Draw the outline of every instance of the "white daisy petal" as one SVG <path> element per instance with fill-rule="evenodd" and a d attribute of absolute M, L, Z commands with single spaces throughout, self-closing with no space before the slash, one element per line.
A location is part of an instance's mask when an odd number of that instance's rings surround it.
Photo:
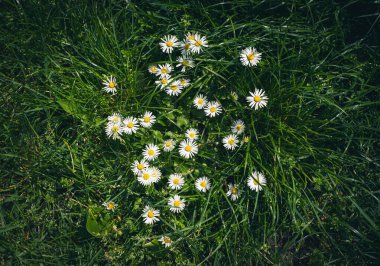
<path fill-rule="evenodd" d="M 198 190 L 202 192 L 205 192 L 211 188 L 211 183 L 208 177 L 200 177 L 202 178 L 198 178 L 195 182 L 195 185 Z"/>
<path fill-rule="evenodd" d="M 231 127 L 231 130 L 233 133 L 240 134 L 244 132 L 245 126 L 244 122 L 241 120 L 236 120 Z"/>
<path fill-rule="evenodd" d="M 265 187 L 267 183 L 267 182 L 265 177 L 263 173 L 256 171 L 254 171 L 249 177 L 247 181 L 247 184 L 251 190 L 255 190 L 257 192 L 262 190 L 264 185 Z"/>
<path fill-rule="evenodd" d="M 148 144 L 150 145 L 146 145 L 144 150 L 143 153 L 144 159 L 149 160 L 147 161 L 152 161 L 156 159 L 159 156 L 160 152 L 159 148 L 158 146 L 153 144 Z"/>
<path fill-rule="evenodd" d="M 225 148 L 228 149 L 234 150 L 238 145 L 239 141 L 237 138 L 237 135 L 233 134 L 227 135 L 229 136 L 224 137 L 222 141 Z"/>
<path fill-rule="evenodd" d="M 248 47 L 241 52 L 240 59 L 241 63 L 245 66 L 255 66 L 260 62 L 261 58 L 261 53 L 258 53 L 256 49 L 253 47 Z"/>
<path fill-rule="evenodd" d="M 138 128 L 139 128 L 139 124 L 137 119 L 133 117 L 126 117 L 123 121 L 123 128 L 125 133 L 130 135 L 137 132 Z"/>
<path fill-rule="evenodd" d="M 177 190 L 182 188 L 185 182 L 185 181 L 181 174 L 171 174 L 169 177 L 168 184 L 171 189 L 173 189 Z"/>
<path fill-rule="evenodd" d="M 194 105 L 197 109 L 203 109 L 207 103 L 207 98 L 201 94 L 200 94 L 198 95 L 197 95 L 193 101 Z"/>
<path fill-rule="evenodd" d="M 251 96 L 246 97 L 247 102 L 248 102 L 250 107 L 255 109 L 256 110 L 258 109 L 266 106 L 268 101 L 268 97 L 266 96 L 264 91 L 262 90 L 254 89 L 256 90 L 252 93 L 253 92 L 249 92 Z"/>
<path fill-rule="evenodd" d="M 139 119 L 140 121 L 140 125 L 145 128 L 149 128 L 155 123 L 156 119 L 152 112 L 146 111 L 143 116 Z"/>
<path fill-rule="evenodd" d="M 138 175 L 143 174 L 141 173 L 149 167 L 149 165 L 146 161 L 146 159 L 145 161 L 144 159 L 140 161 L 136 160 L 132 163 L 131 167 L 134 174 Z"/>
<path fill-rule="evenodd" d="M 172 53 L 174 48 L 179 46 L 179 43 L 177 37 L 172 35 L 166 35 L 168 36 L 163 36 L 165 37 L 161 39 L 160 46 L 163 52 L 166 53 Z"/>
<path fill-rule="evenodd" d="M 158 219 L 160 218 L 156 218 L 160 216 L 160 211 L 153 208 L 149 206 L 145 206 L 144 210 L 143 208 L 143 212 L 142 216 L 145 224 L 152 224 L 160 220 Z"/>
<path fill-rule="evenodd" d="M 105 85 L 105 87 L 103 87 L 103 90 L 108 93 L 112 93 L 113 95 L 116 94 L 117 89 L 115 88 L 117 87 L 116 78 L 113 77 L 113 76 L 109 76 L 111 77 L 103 81 L 103 85 Z"/>
<path fill-rule="evenodd" d="M 187 139 L 186 139 L 182 141 L 181 142 L 179 146 L 179 152 L 181 156 L 187 158 L 187 159 L 191 158 L 197 154 L 198 152 L 198 145 L 195 141 Z"/>
<path fill-rule="evenodd" d="M 173 213 L 178 213 L 182 212 L 185 207 L 185 200 L 180 198 L 180 196 L 178 195 L 174 195 L 174 196 L 169 198 L 168 203 L 168 204 L 170 207 L 170 211 L 175 212 Z"/>
<path fill-rule="evenodd" d="M 163 146 L 163 151 L 167 152 L 171 151 L 175 148 L 176 142 L 172 139 L 167 139 L 169 140 L 165 140 Z"/>
<path fill-rule="evenodd" d="M 204 110 L 207 116 L 212 117 L 214 117 L 222 112 L 221 104 L 215 101 L 214 101 L 212 102 L 208 102 L 206 106 L 205 105 Z"/>
<path fill-rule="evenodd" d="M 172 245 L 172 241 L 170 237 L 166 236 L 162 236 L 159 240 L 165 247 L 166 248 L 170 247 Z"/>
<path fill-rule="evenodd" d="M 241 194 L 241 190 L 238 188 L 239 187 L 233 184 L 228 184 L 228 190 L 226 194 L 227 196 L 231 198 L 232 202 L 233 201 L 237 200 L 240 196 Z"/>

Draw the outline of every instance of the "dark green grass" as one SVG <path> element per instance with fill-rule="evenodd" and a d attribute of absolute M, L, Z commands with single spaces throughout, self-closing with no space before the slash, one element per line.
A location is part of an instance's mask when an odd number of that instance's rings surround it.
<path fill-rule="evenodd" d="M 233 1 L 226 3 L 199 1 L 125 1 L 84 3 L 79 1 L 5 1 L 1 3 L 1 111 L 0 264 L 166 264 L 325 264 L 375 264 L 379 259 L 379 125 L 379 3 L 364 1 L 274 1 Z M 211 46 L 197 58 L 197 66 L 192 72 L 193 85 L 176 100 L 155 89 L 154 79 L 147 71 L 148 64 L 168 60 L 159 50 L 158 41 L 165 34 L 184 35 L 188 30 L 199 31 L 207 36 Z M 165 178 L 155 189 L 145 189 L 137 183 L 128 166 L 139 155 L 144 144 L 153 140 L 158 143 L 167 136 L 178 138 L 191 125 L 204 131 L 200 152 L 194 161 L 182 160 L 177 154 L 161 156 L 158 164 Z M 153 110 L 159 120 L 153 130 L 124 138 L 124 142 L 108 140 L 104 132 L 105 118 L 113 112 L 136 116 L 146 110 Z M 171 215 L 165 207 L 168 191 L 165 184 L 166 176 L 174 171 L 188 173 L 184 192 L 188 205 L 183 214 Z M 97 239 L 86 230 L 87 216 L 109 198 L 120 204 L 108 218 L 101 212 L 109 230 Z M 234 152 L 227 152 L 220 147 L 221 138 L 238 117 L 245 121 L 250 142 Z M 189 107 L 193 97 L 199 91 L 222 102 L 224 114 L 211 121 Z M 246 107 L 245 96 L 256 87 L 265 89 L 270 100 L 267 108 L 255 113 Z M 263 53 L 263 60 L 257 68 L 244 68 L 238 61 L 239 52 L 246 46 L 254 46 Z M 261 193 L 250 192 L 245 185 L 247 174 L 256 169 L 265 172 L 269 186 Z M 162 209 L 162 221 L 154 226 L 145 226 L 140 217 L 142 208 L 147 202 Z M 213 181 L 213 189 L 207 195 L 196 192 L 191 182 L 200 175 L 208 175 Z M 112 73 L 121 87 L 115 97 L 104 94 L 100 80 Z M 225 194 L 227 184 L 233 181 L 245 189 L 238 202 L 230 202 Z M 155 241 L 163 234 L 168 234 L 176 241 L 170 250 Z M 240 95 L 237 103 L 231 99 L 231 90 Z M 109 229 L 116 224 L 117 230 Z"/>

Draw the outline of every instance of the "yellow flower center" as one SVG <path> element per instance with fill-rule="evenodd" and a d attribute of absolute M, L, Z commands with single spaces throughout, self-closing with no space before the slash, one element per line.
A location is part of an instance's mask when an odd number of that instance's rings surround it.
<path fill-rule="evenodd" d="M 132 122 L 128 122 L 127 125 L 128 128 L 133 128 L 134 124 Z"/>
<path fill-rule="evenodd" d="M 236 127 L 236 128 L 239 132 L 242 128 L 242 125 L 238 124 Z"/>
<path fill-rule="evenodd" d="M 184 46 L 185 51 L 186 50 L 189 50 L 190 46 L 189 42 L 188 44 L 187 42 Z"/>
<path fill-rule="evenodd" d="M 175 200 L 173 204 L 175 207 L 180 207 L 181 203 L 181 201 L 179 200 Z"/>
<path fill-rule="evenodd" d="M 258 184 L 259 186 L 259 184 L 258 180 L 254 178 L 253 180 L 253 184 L 257 186 Z"/>
<path fill-rule="evenodd" d="M 147 215 L 149 218 L 153 218 L 154 216 L 154 212 L 152 211 L 148 211 Z"/>
<path fill-rule="evenodd" d="M 237 194 L 238 193 L 238 189 L 235 187 L 233 187 L 231 191 L 232 194 Z"/>
<path fill-rule="evenodd" d="M 203 104 L 204 100 L 203 99 L 199 99 L 198 102 L 199 105 Z"/>
<path fill-rule="evenodd" d="M 114 88 L 115 87 L 115 83 L 114 82 L 110 82 L 109 85 L 110 88 Z"/>
<path fill-rule="evenodd" d="M 174 178 L 173 181 L 174 184 L 177 185 L 179 184 L 179 179 L 178 178 Z"/>
<path fill-rule="evenodd" d="M 188 40 L 194 40 L 195 38 L 195 36 L 193 35 L 189 35 L 188 38 Z"/>
<path fill-rule="evenodd" d="M 215 113 L 217 109 L 215 108 L 217 107 L 211 107 L 210 110 L 211 113 Z"/>
<path fill-rule="evenodd" d="M 194 138 L 195 137 L 195 133 L 193 132 L 192 131 L 189 135 L 190 138 Z"/>
<path fill-rule="evenodd" d="M 144 121 L 145 123 L 149 123 L 151 119 L 149 118 L 151 117 L 144 117 Z"/>
<path fill-rule="evenodd" d="M 112 132 L 115 133 L 119 131 L 119 126 L 118 125 L 114 125 L 112 128 Z"/>
<path fill-rule="evenodd" d="M 151 72 L 156 72 L 156 68 L 157 67 L 153 66 L 150 68 Z"/>
<path fill-rule="evenodd" d="M 164 75 L 165 74 L 169 71 L 165 68 L 162 68 L 161 71 Z"/>
<path fill-rule="evenodd" d="M 236 143 L 235 142 L 233 139 L 229 139 L 228 142 L 228 144 L 232 145 Z"/>
<path fill-rule="evenodd" d="M 147 180 L 151 177 L 150 176 L 148 173 L 144 173 L 143 175 L 143 179 L 146 180 Z"/>
<path fill-rule="evenodd" d="M 190 152 L 192 149 L 193 148 L 189 145 L 188 145 L 185 147 L 185 151 Z"/>
<path fill-rule="evenodd" d="M 172 47 L 173 46 L 173 42 L 171 41 L 167 41 L 166 44 L 168 47 Z"/>
<path fill-rule="evenodd" d="M 198 47 L 202 45 L 202 44 L 201 40 L 196 40 L 195 43 L 196 46 Z"/>
<path fill-rule="evenodd" d="M 256 102 L 260 102 L 261 101 L 261 97 L 258 95 L 257 94 L 254 98 L 255 103 Z"/>
<path fill-rule="evenodd" d="M 111 120 L 115 123 L 119 122 L 120 119 L 117 117 L 115 117 Z"/>
<path fill-rule="evenodd" d="M 200 184 L 201 187 L 205 188 L 207 184 L 207 182 L 205 181 L 201 181 Z"/>
<path fill-rule="evenodd" d="M 167 84 L 167 79 L 162 79 L 161 82 L 163 84 Z"/>
<path fill-rule="evenodd" d="M 176 91 L 177 89 L 177 85 L 172 85 L 171 88 L 172 91 Z"/>
<path fill-rule="evenodd" d="M 187 66 L 189 65 L 189 61 L 187 60 L 183 60 L 182 63 L 182 65 Z"/>
<path fill-rule="evenodd" d="M 137 167 L 138 170 L 143 170 L 144 169 L 144 165 L 142 164 L 138 164 Z"/>
<path fill-rule="evenodd" d="M 250 61 L 254 59 L 255 57 L 256 56 L 252 53 L 251 53 L 247 55 L 248 60 L 250 60 Z"/>
<path fill-rule="evenodd" d="M 107 205 L 108 210 L 109 209 L 113 209 L 115 206 L 113 202 L 109 202 Z"/>
<path fill-rule="evenodd" d="M 180 83 L 181 81 L 181 85 L 185 85 L 187 83 L 186 80 L 181 80 Z"/>
<path fill-rule="evenodd" d="M 172 146 L 171 145 L 171 142 L 169 141 L 167 142 L 166 142 L 165 146 L 168 147 Z"/>
<path fill-rule="evenodd" d="M 151 148 L 148 152 L 148 156 L 149 155 L 151 156 L 155 154 L 155 151 L 152 149 Z"/>
<path fill-rule="evenodd" d="M 164 237 L 164 242 L 167 243 L 171 243 L 171 239 L 168 237 Z"/>

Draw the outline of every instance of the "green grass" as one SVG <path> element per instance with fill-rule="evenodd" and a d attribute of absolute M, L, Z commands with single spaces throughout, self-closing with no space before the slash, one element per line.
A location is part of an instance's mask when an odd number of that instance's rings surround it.
<path fill-rule="evenodd" d="M 213 264 L 217 265 L 286 264 L 342 264 L 359 265 L 379 262 L 379 131 L 379 3 L 375 1 L 232 1 L 221 3 L 217 1 L 101 1 L 6 1 L 1 2 L 0 69 L 1 92 L 0 143 L 1 172 L 0 203 L 0 265 L 71 264 Z M 149 64 L 171 61 L 159 48 L 158 41 L 166 34 L 184 35 L 188 31 L 197 31 L 207 36 L 210 47 L 196 57 L 196 66 L 188 76 L 194 84 L 177 98 L 170 97 L 156 89 L 153 77 L 146 71 Z M 147 142 L 161 143 L 168 135 L 180 141 L 188 127 L 196 127 L 203 133 L 199 153 L 194 160 L 183 160 L 177 152 L 161 155 L 156 165 L 162 170 L 164 177 L 160 183 L 148 189 L 140 186 L 129 168 Z M 107 139 L 104 129 L 107 116 L 115 112 L 136 117 L 146 110 L 153 111 L 159 120 L 151 130 L 141 131 L 120 141 Z M 172 193 L 166 186 L 167 176 L 175 171 L 186 174 L 187 183 L 180 193 L 188 202 L 184 212 L 177 215 L 168 212 L 166 200 Z M 221 138 L 228 133 L 230 124 L 239 118 L 245 121 L 250 142 L 229 153 L 221 145 Z M 223 104 L 223 114 L 210 120 L 191 106 L 191 101 L 199 91 Z M 257 112 L 248 108 L 244 97 L 256 87 L 264 89 L 269 97 L 268 107 Z M 240 50 L 253 45 L 264 55 L 258 67 L 246 68 L 239 63 Z M 264 171 L 269 185 L 259 194 L 246 187 L 247 176 L 254 170 Z M 161 221 L 153 226 L 146 226 L 140 217 L 143 206 L 149 203 L 161 210 Z M 120 86 L 116 97 L 102 92 L 102 78 L 113 74 Z M 214 185 L 206 195 L 196 191 L 192 181 L 203 175 L 210 176 Z M 227 183 L 234 181 L 244 190 L 240 199 L 233 203 L 226 196 Z M 113 213 L 107 213 L 100 205 L 110 198 L 120 205 Z M 156 241 L 164 234 L 170 235 L 175 242 L 169 250 Z M 231 100 L 231 90 L 239 95 L 238 101 Z M 92 236 L 91 229 L 99 231 L 100 237 Z"/>

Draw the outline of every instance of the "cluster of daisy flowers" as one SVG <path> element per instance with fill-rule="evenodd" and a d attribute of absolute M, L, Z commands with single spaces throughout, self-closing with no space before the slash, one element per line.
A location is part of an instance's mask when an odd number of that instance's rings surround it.
<path fill-rule="evenodd" d="M 173 35 L 169 35 L 165 36 L 161 39 L 160 45 L 161 49 L 164 53 L 172 54 L 175 49 L 180 49 L 181 53 L 181 56 L 177 57 L 177 63 L 175 67 L 180 68 L 182 73 L 186 72 L 189 69 L 194 68 L 195 64 L 191 54 L 198 54 L 206 47 L 208 47 L 208 43 L 205 36 L 202 36 L 198 33 L 191 33 L 189 32 L 182 41 L 179 41 L 177 37 Z M 181 94 L 184 89 L 190 86 L 190 80 L 185 78 L 178 79 L 176 80 L 172 78 L 172 75 L 174 68 L 170 63 L 154 65 L 149 66 L 148 71 L 152 74 L 156 75 L 159 79 L 155 83 L 161 90 L 165 90 L 166 93 L 171 96 L 177 96 Z"/>
<path fill-rule="evenodd" d="M 138 118 L 130 116 L 123 118 L 119 113 L 115 113 L 107 117 L 106 132 L 107 136 L 113 139 L 118 139 L 124 134 L 131 135 L 137 132 L 140 127 L 145 128 L 149 128 L 155 123 L 156 119 L 152 112 L 146 111 L 142 116 Z"/>
<path fill-rule="evenodd" d="M 192 56 L 203 51 L 209 45 L 206 37 L 199 34 L 189 32 L 181 42 L 175 35 L 164 36 L 159 44 L 160 48 L 164 53 L 171 54 L 176 50 L 180 51 L 181 55 L 177 57 L 177 64 L 166 63 L 149 66 L 148 71 L 159 79 L 154 82 L 160 89 L 165 91 L 170 96 L 179 96 L 183 90 L 191 85 L 190 79 L 182 77 L 185 72 L 195 67 L 195 62 Z M 173 139 L 168 139 L 158 145 L 151 143 L 146 145 L 142 152 L 142 159 L 133 161 L 131 168 L 138 182 L 145 187 L 158 183 L 162 178 L 162 170 L 152 165 L 162 152 L 172 152 L 178 143 Z M 127 116 L 123 118 L 119 113 L 115 113 L 107 118 L 106 133 L 109 138 L 118 139 L 124 134 L 131 135 L 137 132 L 141 128 L 150 128 L 155 123 L 156 119 L 152 112 L 147 111 L 140 117 Z M 167 187 L 175 192 L 173 196 L 168 197 L 167 201 L 168 209 L 173 213 L 181 213 L 188 203 L 177 192 L 183 188 L 186 182 L 185 177 L 179 173 L 173 173 L 168 176 Z M 197 141 L 200 133 L 194 128 L 190 128 L 185 132 L 185 137 L 178 145 L 178 153 L 186 159 L 192 158 L 198 153 L 199 147 Z M 209 101 L 204 94 L 197 94 L 192 102 L 195 108 L 199 110 L 203 110 L 206 116 L 212 118 L 222 113 L 222 104 L 218 101 Z M 240 118 L 231 125 L 231 133 L 223 138 L 222 143 L 227 150 L 235 150 L 243 141 L 238 138 L 244 133 L 245 125 Z M 263 89 L 256 89 L 245 98 L 250 108 L 257 110 L 266 106 L 269 100 Z M 261 54 L 253 46 L 243 49 L 240 55 L 240 60 L 243 65 L 250 67 L 257 66 L 261 59 Z M 262 190 L 267 183 L 264 174 L 258 171 L 253 171 L 246 180 L 247 186 L 252 190 L 257 192 Z M 151 225 L 160 221 L 161 211 L 154 207 L 147 205 L 143 208 L 141 216 L 145 224 Z M 115 77 L 111 76 L 103 81 L 103 91 L 116 95 L 118 86 Z M 204 176 L 195 180 L 194 185 L 197 190 L 204 193 L 211 189 L 211 182 L 208 177 Z M 229 183 L 226 195 L 233 201 L 237 200 L 242 192 L 237 184 Z M 158 240 L 166 247 L 170 247 L 173 241 L 169 236 L 164 235 Z M 107 201 L 102 204 L 108 210 L 114 211 L 118 204 L 112 201 Z M 181 70 L 180 78 L 176 79 L 173 74 L 175 67 Z M 244 136 L 244 142 L 248 142 L 249 138 Z M 233 96 L 236 101 L 238 97 L 236 93 Z"/>

